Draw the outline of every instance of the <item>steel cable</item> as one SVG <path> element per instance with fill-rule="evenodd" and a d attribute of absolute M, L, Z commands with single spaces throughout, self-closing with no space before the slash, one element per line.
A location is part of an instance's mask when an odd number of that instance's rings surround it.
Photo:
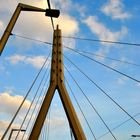
<path fill-rule="evenodd" d="M 75 64 L 68 58 L 64 55 L 65 58 L 79 70 L 80 72 L 81 73 L 92 83 L 106 96 L 113 102 L 126 114 L 137 124 L 140 126 L 140 123 L 133 117 L 122 107 L 110 96 L 108 94 L 95 82 L 86 74 Z"/>
<path fill-rule="evenodd" d="M 52 43 L 40 40 L 29 37 L 24 36 L 12 33 L 11 34 L 11 35 L 21 38 L 33 41 L 43 43 L 48 45 L 52 45 Z"/>
<path fill-rule="evenodd" d="M 37 106 L 37 105 L 39 102 L 40 98 L 38 98 L 38 99 L 33 112 L 35 112 L 35 110 Z M 48 79 L 49 74 L 48 74 L 43 86 L 44 87 L 46 86 L 44 85 L 48 82 L 46 82 Z M 43 87 L 40 93 L 40 97 L 41 96 L 41 92 L 42 93 L 44 89 Z M 31 134 L 31 132 L 33 128 L 33 127 L 32 125 L 31 131 L 28 133 Z M 41 104 L 40 102 L 40 107 L 41 107 L 43 100 L 43 98 Z M 38 108 L 38 113 L 35 114 L 38 114 L 40 109 L 41 108 Z M 32 117 L 31 120 L 33 118 L 33 114 L 35 113 L 32 113 Z M 45 89 L 45 93 L 44 98 L 46 94 L 46 90 Z M 36 117 L 34 120 L 36 120 L 37 116 Z M 47 83 L 47 87 L 48 89 L 48 85 Z M 30 123 L 30 122 L 29 121 L 29 123 Z M 34 124 L 34 123 L 33 122 L 33 124 Z"/>
<path fill-rule="evenodd" d="M 107 65 L 92 58 L 77 51 L 71 48 L 64 46 L 65 48 L 69 48 L 67 49 L 74 51 L 72 52 L 76 52 L 76 53 L 89 59 L 105 67 L 112 70 L 113 71 L 118 73 L 136 82 L 140 83 L 140 81 L 128 75 L 113 68 Z"/>
<path fill-rule="evenodd" d="M 93 39 L 85 38 L 77 37 L 73 37 L 61 36 L 64 38 L 74 39 L 79 40 L 89 41 L 94 42 L 100 42 L 105 43 L 116 44 L 125 45 L 136 46 L 140 46 L 140 44 L 138 43 L 122 42 L 113 41 L 107 40 L 103 40 Z"/>
<path fill-rule="evenodd" d="M 16 112 L 11 121 L 4 133 L 1 139 L 2 140 L 4 140 L 5 137 L 10 128 L 14 121 L 19 112 L 23 105 L 28 96 L 34 85 L 37 80 L 45 65 L 48 60 L 48 57 L 47 57 L 43 64 L 38 73 L 33 81 L 33 83 L 31 85 L 24 98 Z M 49 55 L 50 55 L 50 54 L 49 53 Z"/>
<path fill-rule="evenodd" d="M 51 16 L 51 20 L 53 31 L 54 29 L 54 25 L 53 18 Z M 47 0 L 49 10 L 50 8 L 51 10 L 51 5 L 49 0 Z"/>
<path fill-rule="evenodd" d="M 37 95 L 38 92 L 42 84 L 43 84 L 42 88 L 39 95 L 37 100 L 36 101 L 35 105 L 30 117 L 25 129 L 27 129 L 28 128 L 31 121 L 35 112 L 35 108 L 36 109 L 39 102 L 39 100 L 43 91 L 43 87 L 44 88 L 46 83 L 48 79 L 48 75 L 49 76 L 48 74 L 47 77 L 46 75 L 48 71 L 48 69 L 49 65 L 48 65 L 42 79 L 41 80 L 38 88 L 35 95 Z M 22 140 L 24 139 L 25 133 L 24 134 L 21 139 Z M 45 76 L 46 76 L 46 78 L 45 80 Z M 44 84 L 43 82 L 44 80 Z"/>
<path fill-rule="evenodd" d="M 113 131 L 120 127 L 132 119 L 130 118 L 126 120 L 115 127 L 110 130 Z M 97 140 L 103 137 L 109 133 L 109 131 L 105 133 L 97 138 Z M 135 117 L 139 115 L 140 115 L 140 113 L 135 114 L 133 117 Z"/>
<path fill-rule="evenodd" d="M 50 128 L 51 118 L 50 120 L 51 116 L 51 104 L 49 109 L 48 116 L 48 128 L 47 135 L 48 133 L 47 138 L 47 140 L 49 140 L 50 132 Z"/>
<path fill-rule="evenodd" d="M 109 127 L 108 126 L 101 116 L 93 105 L 90 100 L 86 95 L 77 82 L 70 72 L 68 70 L 68 72 L 70 76 L 73 80 L 77 86 L 80 90 L 81 92 L 84 96 L 88 102 L 91 106 L 92 108 L 96 113 L 103 123 L 110 133 L 115 140 L 116 140 L 116 138 Z"/>
<path fill-rule="evenodd" d="M 94 53 L 86 51 L 75 49 L 73 49 L 81 53 L 92 55 L 98 57 L 103 58 L 114 61 L 122 63 L 131 65 L 140 67 L 140 64 L 133 63 L 128 61 L 121 60 L 114 58 L 101 55 Z"/>
<path fill-rule="evenodd" d="M 74 94 L 74 93 L 71 87 L 70 86 L 70 85 L 67 80 L 65 77 L 65 79 L 67 84 L 72 94 L 72 95 L 74 98 L 76 102 L 76 103 L 78 106 L 87 124 L 89 128 L 89 130 L 90 130 L 92 135 L 95 140 L 97 140 L 91 127 L 82 109 L 75 95 Z M 69 73 L 68 69 L 65 67 L 68 73 Z"/>
<path fill-rule="evenodd" d="M 42 78 L 37 89 L 33 99 L 26 114 L 21 125 L 17 134 L 15 140 L 17 140 L 17 139 L 22 128 L 24 123 L 25 122 L 28 115 L 35 100 L 37 96 L 39 90 L 41 86 L 44 79 L 45 74 L 46 76 L 47 71 L 48 70 L 46 70 L 43 76 L 42 77 Z M 50 54 L 49 55 L 47 59 L 49 58 Z M 47 67 L 48 69 L 49 64 Z"/>

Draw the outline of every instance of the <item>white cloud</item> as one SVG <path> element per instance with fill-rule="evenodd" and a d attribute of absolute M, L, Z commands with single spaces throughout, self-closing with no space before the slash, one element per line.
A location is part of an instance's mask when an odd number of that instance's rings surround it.
<path fill-rule="evenodd" d="M 18 19 L 12 32 L 19 35 L 24 36 L 30 37 L 35 39 L 42 40 L 49 42 L 52 42 L 53 38 L 53 32 L 50 18 L 45 16 L 45 13 L 29 12 L 21 12 L 21 13 Z M 60 0 L 62 1 L 53 0 L 51 4 L 52 7 L 61 10 L 60 16 L 58 19 L 54 18 L 53 17 L 54 21 L 55 29 L 57 24 L 59 24 L 59 27 L 62 31 L 62 35 L 67 36 L 75 36 L 79 31 L 79 27 L 78 20 L 69 14 L 69 12 L 74 5 L 70 0 Z M 5 27 L 6 27 L 16 7 L 19 2 L 22 3 L 28 4 L 46 9 L 47 5 L 47 1 L 45 0 L 39 0 L 41 1 L 35 0 L 18 0 L 20 1 L 13 0 L 12 4 L 11 5 L 11 0 L 2 0 L 0 7 L 0 19 L 3 23 L 3 28 L 1 32 L 0 33 L 0 37 L 1 37 Z M 32 49 L 33 43 L 34 42 L 26 40 L 17 37 L 13 38 L 12 37 L 11 46 L 12 47 L 17 48 L 16 50 L 21 52 L 22 51 L 28 51 Z M 65 45 L 66 43 L 69 47 L 74 48 L 75 46 L 75 40 L 68 41 L 70 40 L 66 39 L 65 38 L 64 43 Z M 11 6 L 7 8 L 7 5 Z"/>
<path fill-rule="evenodd" d="M 59 24 L 61 30 L 62 28 L 63 35 L 72 35 L 76 34 L 79 30 L 79 26 L 78 23 L 75 18 L 74 18 L 70 16 L 65 14 L 61 14 L 60 18 L 57 20 L 57 19 L 54 21 L 58 24 Z"/>
<path fill-rule="evenodd" d="M 4 22 L 0 21 L 0 31 L 3 27 L 3 23 Z"/>
<path fill-rule="evenodd" d="M 0 125 L 0 139 L 1 137 L 8 126 L 10 122 L 9 119 L 10 121 L 17 110 L 24 98 L 23 96 L 17 95 L 14 96 L 9 94 L 8 92 L 2 92 L 4 93 L 0 93 L 0 118 L 1 116 Z M 19 128 L 27 111 L 28 110 L 31 103 L 29 100 L 25 100 L 25 101 L 21 109 L 18 114 L 18 116 L 15 120 L 11 127 L 11 129 L 14 128 Z M 15 134 L 17 133 L 13 133 L 13 139 L 15 138 Z M 26 121 L 28 119 L 27 117 Z M 10 129 L 9 132 L 11 131 Z M 21 136 L 20 134 L 19 137 Z"/>
<path fill-rule="evenodd" d="M 136 86 L 140 88 L 140 83 L 137 83 Z"/>
<path fill-rule="evenodd" d="M 97 58 L 95 59 L 102 61 L 106 58 L 103 57 L 97 57 L 100 56 L 106 56 L 106 54 L 108 54 L 110 50 L 110 47 L 106 46 L 105 48 L 105 46 L 101 46 L 97 51 L 94 52 L 98 55 L 94 57 Z"/>
<path fill-rule="evenodd" d="M 127 12 L 124 11 L 124 6 L 122 2 L 122 0 L 109 0 L 101 9 L 101 10 L 105 15 L 109 16 L 113 19 L 120 19 L 121 20 L 126 19 L 131 17 L 131 14 Z"/>
<path fill-rule="evenodd" d="M 72 2 L 71 0 L 61 0 L 57 1 L 59 0 L 55 0 L 53 1 L 52 2 L 52 6 L 53 8 L 57 8 L 61 10 L 62 11 L 66 12 L 67 13 L 71 10 Z"/>
<path fill-rule="evenodd" d="M 0 120 L 0 137 L 5 129 L 6 129 L 9 123 L 9 122 L 6 121 L 2 121 Z M 1 137 L 0 138 L 1 138 Z"/>
<path fill-rule="evenodd" d="M 52 31 L 51 22 L 49 17 L 45 17 L 45 13 L 41 13 L 29 12 L 21 12 L 20 16 L 17 22 L 13 32 L 18 34 L 23 35 L 30 36 L 37 39 L 40 39 L 48 41 L 52 41 Z M 55 23 L 59 23 L 63 33 L 63 35 L 73 35 L 79 31 L 78 22 L 76 19 L 69 15 L 68 11 L 62 14 L 61 12 L 61 15 L 57 21 L 54 17 Z M 5 13 L 10 13 L 5 17 L 5 14 L 3 14 L 2 16 L 0 13 L 0 18 L 1 16 L 3 17 L 2 19 L 4 20 L 4 24 L 8 24 L 5 21 L 6 18 L 7 20 L 7 16 L 10 18 L 13 13 L 13 9 L 15 9 L 17 5 L 17 4 L 16 0 L 12 0 L 14 1 L 12 5 L 11 4 L 11 1 L 8 1 L 2 0 L 2 9 L 5 9 Z M 42 1 L 34 0 L 36 1 L 32 0 L 28 1 L 29 0 L 22 0 L 18 1 L 26 4 L 29 4 L 40 7 L 45 8 L 47 7 L 47 3 L 46 0 L 40 0 Z M 63 8 L 68 9 L 65 7 L 69 7 L 70 3 L 69 1 L 64 1 L 65 3 L 61 3 L 61 1 L 54 1 L 52 4 L 52 8 L 54 4 L 55 3 L 59 3 L 60 6 L 62 4 Z M 10 5 L 11 5 L 10 11 L 7 9 L 7 5 Z M 57 8 L 58 8 L 57 4 L 56 7 Z M 55 25 L 56 27 L 56 24 Z M 72 26 L 69 26 L 70 25 Z"/>
<path fill-rule="evenodd" d="M 80 4 L 75 4 L 75 7 L 74 7 L 79 13 L 81 17 L 85 17 L 86 16 L 86 12 L 87 8 L 84 4 L 84 6 Z"/>
<path fill-rule="evenodd" d="M 54 20 L 56 24 L 59 24 L 59 27 L 62 31 L 62 36 L 74 36 L 77 32 L 78 34 L 79 29 L 79 25 L 75 18 L 74 18 L 70 16 L 65 14 L 61 14 L 60 18 L 55 20 Z M 75 40 L 71 39 L 67 39 L 63 38 L 63 44 L 67 45 L 65 44 L 67 44 L 68 47 L 73 48 L 75 47 Z"/>
<path fill-rule="evenodd" d="M 81 16 L 85 16 L 85 12 L 87 8 L 86 7 L 85 5 L 81 5 L 80 3 L 73 2 L 70 0 L 61 0 L 57 1 L 59 0 L 55 0 L 51 2 L 53 3 L 51 4 L 53 4 L 55 8 L 60 9 L 62 11 L 64 12 L 62 13 L 67 13 L 71 12 L 72 9 L 74 9 L 77 13 L 78 11 Z"/>
<path fill-rule="evenodd" d="M 0 36 L 1 36 L 3 29 L 3 23 L 0 19 Z"/>
<path fill-rule="evenodd" d="M 89 16 L 87 19 L 83 20 L 83 24 L 84 22 L 89 28 L 93 34 L 94 34 L 101 40 L 113 41 L 117 41 L 121 38 L 127 33 L 127 29 L 126 27 L 122 27 L 120 31 L 115 31 L 117 32 L 112 31 L 106 27 L 103 23 L 100 22 L 97 16 Z M 109 53 L 110 49 L 109 45 L 110 47 L 112 44 L 105 43 L 101 43 L 105 46 L 100 47 L 98 51 L 96 53 L 99 55 L 107 55 L 105 54 Z M 103 58 L 99 58 L 102 59 L 103 61 Z"/>
<path fill-rule="evenodd" d="M 123 85 L 127 82 L 128 78 L 124 77 L 121 77 L 117 79 L 117 84 L 122 85 Z"/>
<path fill-rule="evenodd" d="M 0 72 L 5 72 L 5 68 L 1 63 L 0 66 Z"/>
<path fill-rule="evenodd" d="M 25 59 L 25 62 L 28 64 L 30 64 L 37 68 L 41 68 L 43 64 L 45 61 L 45 57 L 43 56 L 38 56 L 34 57 L 29 57 Z"/>
<path fill-rule="evenodd" d="M 53 128 L 54 129 L 58 128 L 56 129 L 58 129 L 66 126 L 68 122 L 66 119 L 67 118 L 61 117 L 56 117 L 50 120 L 50 121 Z"/>
<path fill-rule="evenodd" d="M 83 21 L 89 28 L 92 32 L 93 33 L 98 36 L 99 39 L 104 40 L 116 41 L 120 38 L 127 33 L 127 28 L 125 27 L 121 27 L 123 28 L 119 31 L 114 32 L 107 28 L 104 24 L 100 22 L 97 16 L 89 16 L 88 18 Z"/>
<path fill-rule="evenodd" d="M 4 132 L 8 126 L 10 122 L 9 121 L 1 120 L 0 121 L 0 139 L 4 133 Z M 9 131 L 10 133 L 12 129 L 12 128 L 17 129 L 21 128 L 20 127 L 20 124 L 16 123 L 14 123 Z M 17 134 L 17 131 L 13 131 L 13 133 L 11 139 L 15 139 Z M 21 139 L 23 134 L 23 132 L 19 134 L 18 139 Z M 6 138 L 10 136 L 8 135 L 4 138 L 7 139 L 9 138 Z"/>
<path fill-rule="evenodd" d="M 0 107 L 1 105 L 0 109 L 0 113 L 4 114 L 13 115 L 16 111 L 23 100 L 24 97 L 22 96 L 17 95 L 13 96 L 6 92 L 2 93 L 0 93 Z M 30 104 L 30 101 L 26 100 L 23 106 L 22 111 L 24 111 L 28 109 Z"/>
<path fill-rule="evenodd" d="M 36 68 L 41 68 L 43 64 L 45 61 L 46 57 L 44 56 L 35 56 L 29 57 L 21 55 L 12 55 L 14 56 L 7 57 L 6 60 L 7 60 L 12 64 L 14 65 L 19 63 L 23 63 L 31 65 Z"/>
<path fill-rule="evenodd" d="M 5 59 L 9 60 L 12 64 L 16 64 L 25 60 L 25 56 L 17 55 L 12 56 Z"/>

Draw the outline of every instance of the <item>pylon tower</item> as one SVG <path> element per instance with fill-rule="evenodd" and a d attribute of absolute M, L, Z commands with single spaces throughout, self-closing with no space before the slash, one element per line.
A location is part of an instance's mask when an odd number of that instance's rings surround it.
<path fill-rule="evenodd" d="M 63 59 L 62 42 L 62 38 L 61 31 L 58 27 L 58 24 L 56 30 L 54 30 L 53 41 L 52 59 L 51 62 L 51 69 L 50 84 L 47 92 L 41 107 L 34 125 L 31 133 L 29 137 L 29 140 L 38 140 L 40 133 L 50 106 L 52 100 L 55 92 L 57 89 L 59 94 L 63 105 L 64 109 L 74 136 L 76 140 L 86 140 L 86 138 L 83 131 L 80 123 L 77 116 L 71 101 L 67 91 L 66 88 L 64 81 L 64 74 Z"/>

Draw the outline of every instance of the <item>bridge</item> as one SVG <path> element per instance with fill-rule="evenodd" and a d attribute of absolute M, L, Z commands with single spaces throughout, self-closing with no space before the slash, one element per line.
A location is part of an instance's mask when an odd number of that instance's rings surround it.
<path fill-rule="evenodd" d="M 63 43 L 63 39 L 70 39 L 80 41 L 84 41 L 92 43 L 99 42 L 105 43 L 126 45 L 135 46 L 140 46 L 140 44 L 124 42 L 116 42 L 105 40 L 97 40 L 88 38 L 63 36 L 63 31 L 58 27 L 60 26 L 54 27 L 53 17 L 58 18 L 59 14 L 59 10 L 52 9 L 49 0 L 48 2 L 48 9 L 43 9 L 23 4 L 18 5 L 0 41 L 0 50 L 1 56 L 5 49 L 6 44 L 9 38 L 14 36 L 17 39 L 22 39 L 42 44 L 46 47 L 47 52 L 45 60 L 38 71 L 24 97 L 14 115 L 7 126 L 1 137 L 1 140 L 8 139 L 22 140 L 27 139 L 34 140 L 41 139 L 39 140 L 59 139 L 61 138 L 55 136 L 54 127 L 51 133 L 51 125 L 53 125 L 53 120 L 57 115 L 54 111 L 57 106 L 53 100 L 60 101 L 58 105 L 63 109 L 59 112 L 56 112 L 61 115 L 62 110 L 65 117 L 65 123 L 62 122 L 61 131 L 65 139 L 74 139 L 78 140 L 93 139 L 97 140 L 99 139 L 103 140 L 110 139 L 133 139 L 140 135 L 134 134 L 139 132 L 140 123 L 138 119 L 140 114 L 138 110 L 134 113 L 126 109 L 126 105 L 120 102 L 119 98 L 125 97 L 118 95 L 118 91 L 123 94 L 116 86 L 117 91 L 114 92 L 114 94 L 110 94 L 106 88 L 102 86 L 105 81 L 100 82 L 102 77 L 109 78 L 110 73 L 114 73 L 115 77 L 118 75 L 123 77 L 130 81 L 130 85 L 133 83 L 140 83 L 140 81 L 132 76 L 125 73 L 99 60 L 99 58 L 102 58 L 125 65 L 139 67 L 139 64 L 121 60 L 111 57 L 107 57 L 81 49 L 73 48 Z M 42 12 L 51 18 L 53 33 L 53 42 L 48 42 L 16 34 L 12 32 L 21 11 L 27 11 Z M 31 101 L 20 119 L 22 109 L 27 102 L 27 100 Z M 105 83 L 111 88 L 111 92 L 115 90 L 112 86 L 113 83 Z M 95 66 L 101 68 L 94 73 Z M 130 98 L 126 96 L 125 99 L 129 103 Z M 21 125 L 15 126 L 15 124 L 21 119 L 19 124 Z M 108 116 L 110 119 L 109 123 L 107 120 Z M 61 122 L 61 117 L 57 120 Z M 101 79 L 97 82 L 96 78 Z M 75 57 L 79 59 L 72 59 Z M 101 103 L 97 100 L 103 101 Z M 106 113 L 110 112 L 109 115 Z"/>

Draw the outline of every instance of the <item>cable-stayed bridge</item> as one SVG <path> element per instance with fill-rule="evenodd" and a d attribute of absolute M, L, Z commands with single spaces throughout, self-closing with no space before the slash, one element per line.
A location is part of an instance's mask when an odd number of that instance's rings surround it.
<path fill-rule="evenodd" d="M 61 107 L 63 107 L 66 115 L 67 121 L 67 129 L 69 129 L 69 135 L 66 139 L 76 139 L 80 140 L 91 139 L 119 139 L 119 132 L 125 132 L 128 137 L 128 139 L 132 139 L 138 136 L 133 134 L 136 130 L 140 130 L 139 129 L 140 124 L 137 118 L 140 114 L 138 110 L 136 114 L 132 115 L 130 111 L 126 110 L 124 106 L 104 88 L 94 79 L 93 74 L 89 72 L 90 67 L 94 67 L 93 64 L 101 66 L 104 69 L 115 74 L 121 75 L 131 81 L 139 84 L 140 81 L 132 76 L 125 73 L 103 62 L 98 60 L 97 58 L 103 58 L 112 61 L 127 65 L 138 67 L 140 66 L 139 64 L 127 61 L 116 59 L 118 58 L 108 57 L 87 51 L 85 50 L 72 48 L 62 43 L 63 38 L 92 42 L 100 42 L 105 43 L 126 45 L 133 46 L 140 46 L 140 44 L 125 42 L 116 42 L 104 40 L 98 40 L 86 38 L 78 37 L 70 37 L 62 35 L 59 26 L 55 29 L 53 21 L 53 17 L 59 17 L 59 10 L 52 10 L 48 0 L 48 5 L 49 9 L 46 10 L 30 6 L 29 5 L 19 4 L 10 22 L 5 31 L 0 43 L 0 49 L 2 54 L 7 41 L 10 36 L 14 36 L 14 37 L 41 43 L 49 47 L 48 55 L 41 68 L 34 79 L 23 100 L 20 105 L 15 114 L 11 120 L 1 138 L 2 140 L 7 139 L 28 139 L 32 140 L 39 139 L 50 139 L 52 119 L 51 120 L 52 114 L 53 103 L 52 101 L 55 94 L 59 94 L 58 98 L 62 101 Z M 53 29 L 53 42 L 48 42 L 12 33 L 12 30 L 21 11 L 28 11 L 45 12 L 47 17 L 50 15 Z M 99 111 L 103 108 L 101 104 L 98 111 L 97 107 L 93 103 L 95 102 L 98 104 L 96 100 L 94 101 L 94 95 L 97 98 L 94 94 L 95 91 L 102 96 L 103 100 L 103 104 L 110 104 L 110 112 L 112 112 L 112 116 L 110 116 L 110 122 L 106 122 L 106 114 L 105 116 Z M 30 98 L 31 102 L 25 114 L 23 114 L 23 119 L 19 126 L 15 128 L 14 124 L 18 118 L 19 114 L 28 98 Z M 121 112 L 123 120 L 118 122 L 119 118 L 115 116 L 117 112 Z M 127 133 L 123 127 L 124 126 L 130 124 L 130 132 Z M 80 60 L 78 62 L 72 59 L 75 55 Z M 71 69 L 76 69 L 77 73 L 73 73 Z M 101 76 L 106 76 L 101 72 L 97 73 Z M 93 96 L 89 96 L 87 92 L 92 92 Z M 35 86 L 34 93 L 35 94 L 31 94 L 32 90 Z M 66 51 L 65 52 L 61 49 L 69 50 L 70 54 Z M 77 80 L 77 75 L 81 77 L 81 78 Z M 90 108 L 90 114 L 87 114 L 87 112 Z M 112 120 L 116 122 L 114 126 Z M 96 130 L 97 129 L 101 129 L 100 132 Z M 81 101 L 81 97 L 85 99 Z M 112 83 L 109 84 L 112 86 Z M 84 65 L 82 64 L 84 61 Z"/>

